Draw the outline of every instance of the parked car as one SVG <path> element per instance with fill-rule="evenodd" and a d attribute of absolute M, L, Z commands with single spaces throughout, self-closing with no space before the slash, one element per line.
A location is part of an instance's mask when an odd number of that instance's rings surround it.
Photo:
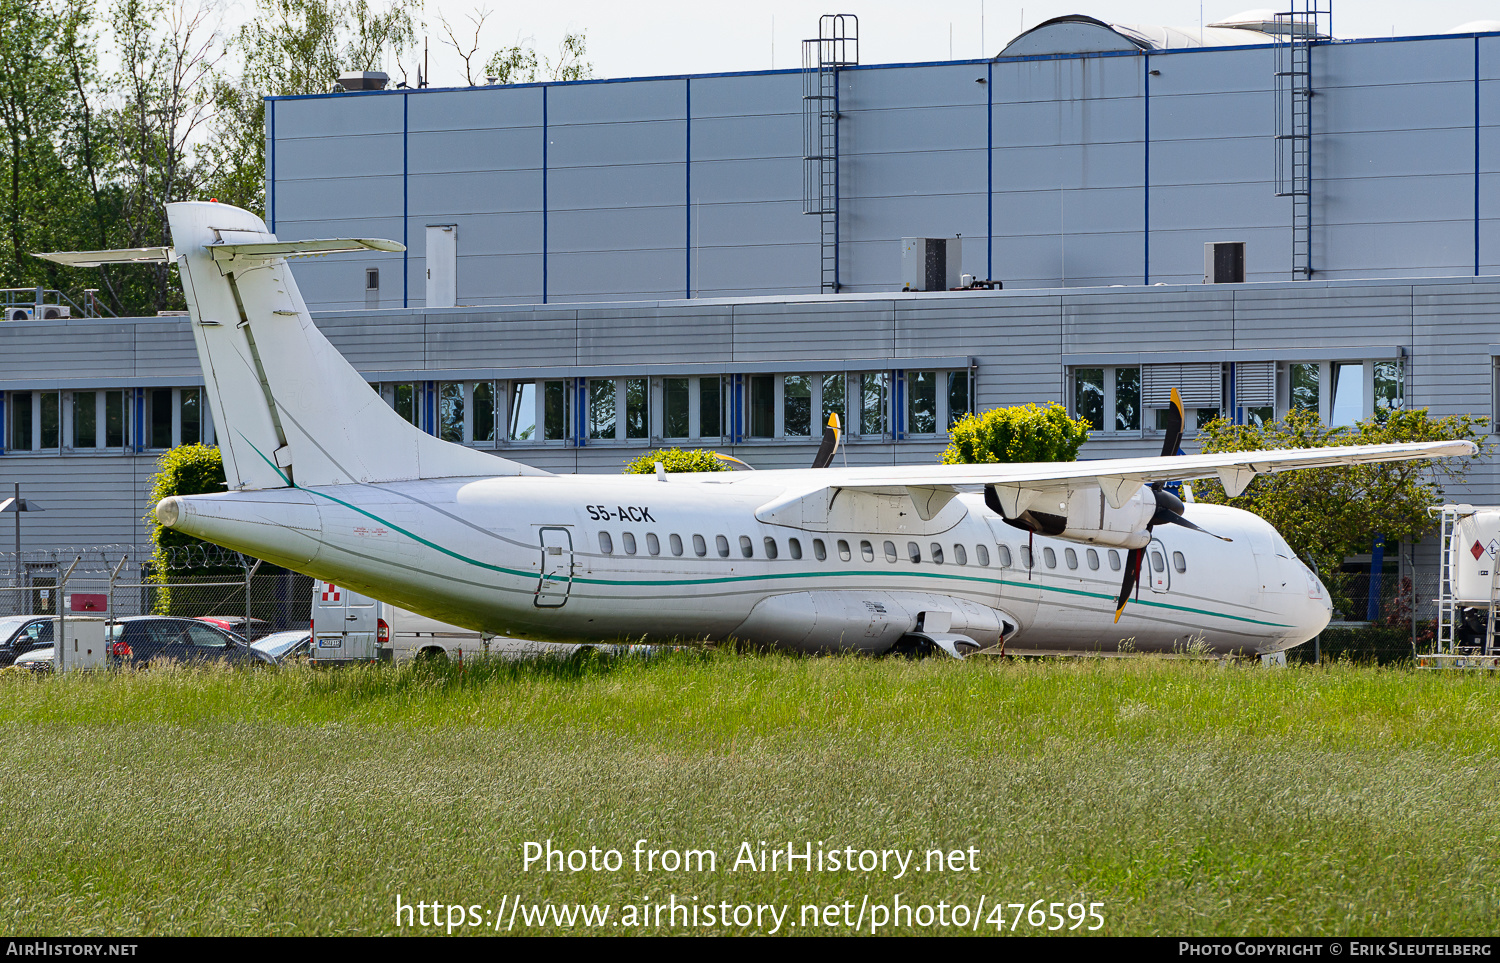
<path fill-rule="evenodd" d="M 200 616 L 197 620 L 207 623 L 241 638 L 253 641 L 274 632 L 274 625 L 261 619 L 247 619 L 242 616 Z"/>
<path fill-rule="evenodd" d="M 236 664 L 275 664 L 271 657 L 252 648 L 245 640 L 197 620 L 162 616 L 137 616 L 122 619 L 108 624 L 108 658 L 113 665 L 143 666 L 155 660 L 170 661 L 215 661 Z M 54 657 L 54 649 L 48 646 L 29 651 L 16 660 L 14 664 L 37 671 L 50 671 Z"/>
<path fill-rule="evenodd" d="M 18 657 L 40 647 L 50 647 L 53 642 L 53 616 L 35 615 L 23 615 L 0 618 L 0 667 L 14 663 Z"/>
<path fill-rule="evenodd" d="M 292 659 L 309 657 L 312 634 L 307 630 L 291 630 L 266 635 L 250 643 L 253 649 L 270 657 L 279 664 Z"/>

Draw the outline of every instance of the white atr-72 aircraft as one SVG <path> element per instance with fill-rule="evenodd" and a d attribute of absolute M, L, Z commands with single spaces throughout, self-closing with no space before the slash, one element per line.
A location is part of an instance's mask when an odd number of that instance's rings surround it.
<path fill-rule="evenodd" d="M 1265 654 L 1295 646 L 1321 631 L 1331 615 L 1327 591 L 1267 522 L 1229 507 L 1194 504 L 1195 526 L 1162 482 L 1217 477 L 1236 495 L 1260 472 L 1473 454 L 1470 442 L 1367 446 L 1038 464 L 845 468 L 639 476 L 555 475 L 425 434 L 395 413 L 317 330 L 287 266 L 290 257 L 364 249 L 402 251 L 396 242 L 364 239 L 279 241 L 253 213 L 212 202 L 168 205 L 173 249 L 45 255 L 72 265 L 176 259 L 223 453 L 227 493 L 164 498 L 154 510 L 162 525 L 448 622 L 499 635 L 555 640 L 732 639 L 810 651 L 940 650 L 959 656 L 994 646 L 1011 653 L 1169 651 L 1195 643 L 1217 653 Z M 1164 449 L 1175 453 L 1180 426 Z"/>

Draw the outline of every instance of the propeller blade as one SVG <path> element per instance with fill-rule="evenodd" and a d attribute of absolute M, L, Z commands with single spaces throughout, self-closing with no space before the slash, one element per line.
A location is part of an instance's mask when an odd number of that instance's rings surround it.
<path fill-rule="evenodd" d="M 840 424 L 837 412 L 831 413 L 827 424 L 824 430 L 820 446 L 811 467 L 815 469 L 827 468 L 832 462 L 839 447 L 841 436 Z"/>
<path fill-rule="evenodd" d="M 1159 513 L 1152 521 L 1153 525 L 1164 523 L 1179 525 L 1226 542 L 1233 542 L 1232 538 L 1221 536 L 1202 528 L 1178 514 L 1172 514 L 1162 518 Z"/>
<path fill-rule="evenodd" d="M 1166 435 L 1163 442 L 1162 457 L 1171 457 L 1178 454 L 1183 436 L 1185 420 L 1185 412 L 1177 389 L 1174 386 L 1171 390 L 1171 407 L 1167 409 L 1167 420 Z"/>
<path fill-rule="evenodd" d="M 753 466 L 750 465 L 737 458 L 723 453 L 713 452 L 714 457 L 720 460 L 740 466 L 745 469 L 750 470 L 754 470 Z"/>
<path fill-rule="evenodd" d="M 1160 524 L 1176 524 L 1211 536 L 1227 542 L 1233 542 L 1230 538 L 1214 534 L 1189 521 L 1184 517 L 1185 505 L 1179 498 L 1170 491 L 1153 486 L 1152 490 L 1156 505 L 1156 511 L 1146 527 L 1148 531 L 1153 527 Z"/>
<path fill-rule="evenodd" d="M 1117 599 L 1117 606 L 1114 622 L 1118 623 L 1123 610 L 1138 582 L 1141 563 L 1145 553 L 1145 548 L 1129 549 L 1124 570 L 1124 578 L 1121 591 Z"/>

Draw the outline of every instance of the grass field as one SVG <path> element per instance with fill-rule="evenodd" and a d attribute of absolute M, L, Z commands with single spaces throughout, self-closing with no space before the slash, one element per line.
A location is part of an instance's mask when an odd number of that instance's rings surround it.
<path fill-rule="evenodd" d="M 850 916 L 817 931 L 838 933 L 862 906 L 964 904 L 980 933 L 995 932 L 994 903 L 1102 903 L 1103 934 L 1491 934 L 1500 929 L 1500 678 L 1339 665 L 1278 670 L 1152 659 L 1028 662 L 821 658 L 689 653 L 660 658 L 276 672 L 189 670 L 48 679 L 0 673 L 0 799 L 5 843 L 0 888 L 0 931 L 19 934 L 383 934 L 423 930 L 396 927 L 396 901 L 475 905 L 485 927 L 505 901 L 611 904 L 614 923 L 644 903 L 782 905 L 807 934 L 803 906 L 851 903 Z M 730 870 L 742 841 L 878 850 L 976 849 L 977 870 L 836 872 Z M 621 871 L 523 871 L 523 844 L 550 839 L 560 849 L 620 850 Z M 631 853 L 639 838 L 650 848 L 714 850 L 715 871 L 635 872 Z M 594 932 L 760 932 L 771 925 L 703 924 L 606 926 Z M 555 919 L 528 927 L 517 917 L 514 931 L 562 932 Z M 891 932 L 944 932 L 916 921 Z"/>

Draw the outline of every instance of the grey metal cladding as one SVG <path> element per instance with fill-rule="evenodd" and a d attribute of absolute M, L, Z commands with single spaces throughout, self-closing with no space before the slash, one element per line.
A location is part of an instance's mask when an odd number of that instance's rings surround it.
<path fill-rule="evenodd" d="M 534 127 L 422 132 L 412 132 L 407 136 L 408 171 L 411 176 L 460 172 L 471 173 L 490 171 L 540 171 L 542 167 L 543 129 L 539 125 Z"/>
<path fill-rule="evenodd" d="M 1356 288 L 1285 286 L 1258 289 L 1254 286 L 1237 287 L 1235 295 L 1236 347 L 1284 346 L 1350 348 L 1358 358 L 1358 349 L 1373 342 L 1403 344 L 1410 342 L 1412 317 L 1412 290 L 1410 285 L 1370 285 Z"/>
<path fill-rule="evenodd" d="M 320 315 L 315 323 L 322 333 L 356 368 L 424 368 L 426 364 L 423 319 L 421 315 L 393 313 L 369 318 L 356 315 Z"/>
<path fill-rule="evenodd" d="M 164 377 L 181 376 L 201 381 L 201 369 L 191 330 L 183 318 L 170 320 L 138 322 L 134 330 L 136 363 L 137 370 L 148 370 L 154 375 Z"/>
<path fill-rule="evenodd" d="M 542 123 L 542 104 L 543 92 L 541 87 L 518 88 L 495 87 L 491 88 L 444 91 L 426 91 L 411 98 L 407 120 L 408 129 L 413 133 L 427 131 L 485 131 L 509 128 L 540 128 Z M 401 118 L 397 115 L 394 119 L 396 129 L 400 130 Z"/>
<path fill-rule="evenodd" d="M 577 364 L 578 330 L 576 308 L 556 309 L 537 308 L 529 310 L 501 310 L 496 313 L 428 312 L 426 330 L 427 364 L 434 369 L 457 369 L 479 367 L 539 367 Z"/>
<path fill-rule="evenodd" d="M 1233 290 L 1198 287 L 1137 290 L 1128 295 L 1093 292 L 1088 295 L 1064 295 L 1061 302 L 1065 326 L 1064 353 L 1110 350 L 1124 344 L 1138 345 L 1141 349 L 1200 350 L 1234 347 L 1236 330 L 1236 296 Z"/>
<path fill-rule="evenodd" d="M 704 305 L 670 304 L 658 306 L 645 317 L 639 309 L 608 309 L 580 308 L 577 313 L 577 355 L 579 364 L 615 364 L 632 361 L 663 365 L 722 361 L 730 356 L 734 338 L 733 307 L 725 304 Z"/>
<path fill-rule="evenodd" d="M 156 470 L 157 456 L 81 455 L 5 455 L 5 486 L 19 482 L 24 493 L 40 501 L 47 511 L 27 515 L 22 528 L 22 551 L 69 546 L 83 548 L 107 544 L 144 546 L 149 543 L 149 529 L 139 520 L 154 504 L 149 498 L 150 481 Z"/>
<path fill-rule="evenodd" d="M 734 311 L 734 361 L 744 362 L 783 360 L 793 356 L 807 360 L 894 357 L 894 310 L 890 300 L 863 300 L 843 301 L 776 303 L 755 303 L 736 305 Z"/>
<path fill-rule="evenodd" d="M 65 378 L 97 374 L 101 370 L 114 370 L 131 377 L 136 374 L 136 342 L 134 325 L 94 320 L 69 320 L 65 322 L 0 322 L 0 355 L 5 356 L 8 378 Z M 144 359 L 147 370 L 151 368 L 150 359 Z"/>

